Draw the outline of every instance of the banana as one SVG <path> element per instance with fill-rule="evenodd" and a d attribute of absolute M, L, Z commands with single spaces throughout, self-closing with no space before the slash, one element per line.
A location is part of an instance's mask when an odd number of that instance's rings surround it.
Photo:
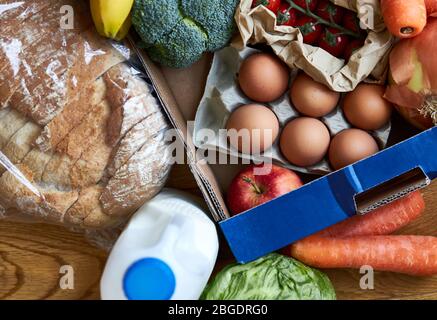
<path fill-rule="evenodd" d="M 90 4 L 91 12 L 96 28 L 100 35 L 117 40 L 123 39 L 127 34 L 131 25 L 131 20 L 130 13 L 134 0 L 90 0 Z"/>

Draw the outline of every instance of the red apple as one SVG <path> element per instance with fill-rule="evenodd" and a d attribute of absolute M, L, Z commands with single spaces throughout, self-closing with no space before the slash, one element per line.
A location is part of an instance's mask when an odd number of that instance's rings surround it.
<path fill-rule="evenodd" d="M 248 210 L 292 191 L 302 186 L 302 182 L 297 174 L 290 170 L 276 165 L 268 164 L 262 165 L 252 165 L 242 171 L 235 177 L 230 186 L 227 199 L 229 208 L 232 214 L 235 215 Z"/>

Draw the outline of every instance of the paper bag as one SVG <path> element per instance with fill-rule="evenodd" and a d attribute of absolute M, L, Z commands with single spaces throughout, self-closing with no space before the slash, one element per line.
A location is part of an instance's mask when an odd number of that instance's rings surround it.
<path fill-rule="evenodd" d="M 287 26 L 276 26 L 276 16 L 269 10 L 262 5 L 252 9 L 252 0 L 242 0 L 236 11 L 235 18 L 240 35 L 233 41 L 232 45 L 240 50 L 249 45 L 264 43 L 270 46 L 276 55 L 290 67 L 302 69 L 315 80 L 324 84 L 337 92 L 348 92 L 354 90 L 357 85 L 364 80 L 375 83 L 384 83 L 386 77 L 389 52 L 394 42 L 394 38 L 386 29 L 381 15 L 379 1 L 375 0 L 334 0 L 335 4 L 356 12 L 362 26 L 368 29 L 368 34 L 364 46 L 353 54 L 348 62 L 333 56 L 321 48 L 303 43 L 303 36 L 298 28 Z"/>

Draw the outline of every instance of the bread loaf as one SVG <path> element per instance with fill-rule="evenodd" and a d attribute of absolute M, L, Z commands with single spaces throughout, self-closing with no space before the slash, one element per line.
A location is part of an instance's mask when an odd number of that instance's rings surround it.
<path fill-rule="evenodd" d="M 31 16 L 1 39 L 2 54 L 0 56 L 0 106 L 7 107 L 13 94 L 18 89 L 32 92 L 34 89 L 29 82 L 31 78 L 37 78 L 45 73 L 48 68 L 54 69 L 61 65 L 60 60 L 68 58 L 63 53 L 62 46 L 74 44 L 78 34 L 82 31 L 91 27 L 89 16 L 82 1 L 68 0 L 63 1 L 46 1 L 50 4 L 36 14 Z M 60 29 L 60 8 L 65 4 L 71 5 L 75 12 L 75 17 L 82 23 L 76 24 L 76 29 Z M 22 31 L 16 32 L 21 29 Z"/>
<path fill-rule="evenodd" d="M 75 100 L 78 94 L 78 86 L 89 86 L 108 69 L 124 60 L 123 56 L 96 34 L 94 30 L 88 30 L 85 33 L 72 37 L 65 47 L 57 46 L 54 60 L 50 62 L 44 62 L 35 69 L 32 76 L 27 78 L 27 82 L 20 81 L 20 85 L 16 89 L 9 100 L 9 105 L 19 110 L 28 116 L 38 124 L 44 125 L 51 121 L 55 116 L 61 112 L 65 105 Z"/>
<path fill-rule="evenodd" d="M 162 188 L 171 166 L 170 162 L 169 145 L 164 138 L 169 125 L 151 88 L 141 77 L 139 73 L 124 62 L 126 58 L 108 41 L 100 37 L 93 29 L 86 2 L 74 0 L 23 1 L 22 5 L 11 8 L 4 14 L 0 15 L 0 46 L 12 41 L 21 42 L 21 47 L 11 60 L 11 54 L 0 53 L 0 108 L 0 152 L 10 161 L 0 166 L 0 195 L 1 215 L 10 216 L 19 213 L 47 221 L 89 228 L 101 228 L 117 225 Z M 59 29 L 59 8 L 66 3 L 75 7 L 75 29 L 66 31 Z M 41 26 L 48 28 L 42 33 Z"/>
<path fill-rule="evenodd" d="M 37 19 L 43 17 L 43 15 L 35 15 L 45 8 L 57 2 L 56 0 L 28 0 L 24 1 L 6 0 L 1 0 L 0 4 L 4 6 L 2 13 L 2 18 L 3 22 L 2 27 L 0 31 L 0 36 L 3 38 L 10 36 L 12 37 L 14 30 L 15 32 L 22 22 L 30 18 L 34 18 Z"/>

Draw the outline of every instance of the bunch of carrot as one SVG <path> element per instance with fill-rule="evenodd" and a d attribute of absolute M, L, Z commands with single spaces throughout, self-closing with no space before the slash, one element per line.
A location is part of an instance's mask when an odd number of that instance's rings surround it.
<path fill-rule="evenodd" d="M 385 23 L 389 31 L 394 35 L 401 38 L 410 38 L 415 36 L 422 32 L 427 22 L 427 17 L 437 17 L 437 0 L 381 0 L 381 8 Z"/>
<path fill-rule="evenodd" d="M 359 268 L 364 265 L 369 265 L 376 270 L 389 271 L 421 276 L 437 274 L 437 238 L 428 236 L 415 236 L 389 235 L 419 217 L 425 209 L 425 204 L 421 192 L 415 192 L 407 196 L 364 216 L 356 216 L 302 240 L 286 248 L 284 253 L 293 257 L 311 266 L 321 268 Z"/>

